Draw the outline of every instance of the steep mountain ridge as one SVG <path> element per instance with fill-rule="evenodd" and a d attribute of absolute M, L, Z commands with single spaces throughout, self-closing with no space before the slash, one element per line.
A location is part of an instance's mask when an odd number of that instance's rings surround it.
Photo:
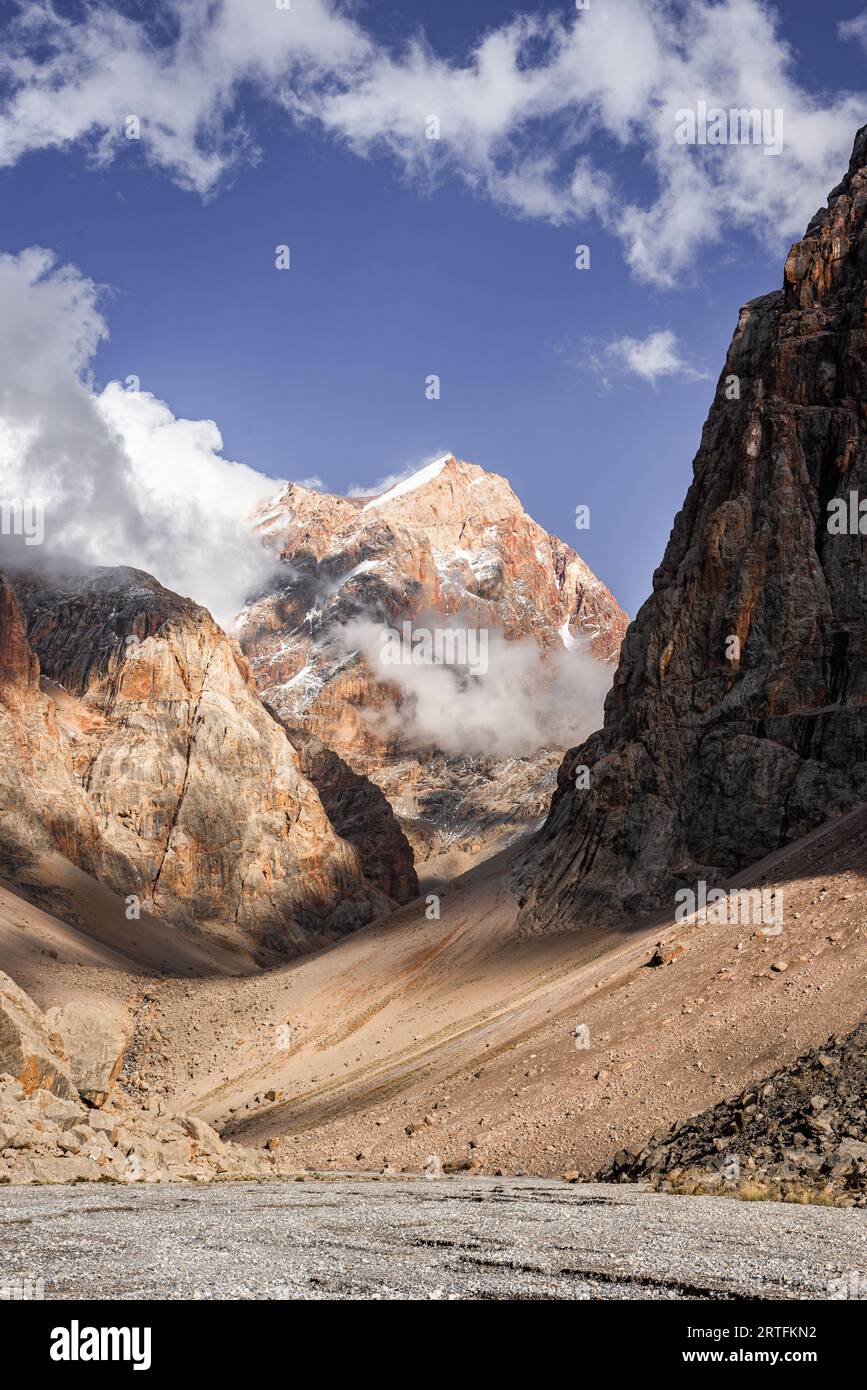
<path fill-rule="evenodd" d="M 89 872 L 99 873 L 107 867 L 97 828 L 95 815 L 74 775 L 66 741 L 58 725 L 54 704 L 40 690 L 39 664 L 28 642 L 25 618 L 10 582 L 0 573 L 0 797 L 0 853 L 5 868 L 13 872 L 39 853 L 55 848 L 81 863 Z"/>
<path fill-rule="evenodd" d="M 863 535 L 832 529 L 833 499 L 867 494 L 867 223 L 867 127 L 858 133 L 849 170 L 788 256 L 783 289 L 750 302 L 742 311 L 694 464 L 694 477 L 653 581 L 653 592 L 628 630 L 602 728 L 563 760 L 551 813 L 519 875 L 527 930 L 569 928 L 608 914 L 665 906 L 679 884 L 720 880 L 867 798 L 867 573 Z M 574 777 L 580 765 L 590 768 L 589 788 Z"/>

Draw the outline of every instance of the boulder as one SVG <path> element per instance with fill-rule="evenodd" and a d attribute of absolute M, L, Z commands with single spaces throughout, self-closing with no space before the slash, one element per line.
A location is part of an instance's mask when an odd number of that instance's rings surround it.
<path fill-rule="evenodd" d="M 122 1067 L 128 1039 L 128 1023 L 126 1013 L 104 1002 L 97 1004 L 78 1000 L 47 1010 L 46 1021 L 50 1029 L 60 1037 L 74 1083 L 80 1095 L 94 1106 L 102 1106 L 109 1096 Z"/>
<path fill-rule="evenodd" d="M 70 1155 L 59 1157 L 54 1155 L 25 1152 L 17 1158 L 13 1167 L 9 1167 L 7 1176 L 9 1181 L 17 1185 L 37 1183 L 67 1183 L 85 1181 L 95 1181 L 102 1177 L 111 1175 L 93 1161 L 82 1157 Z"/>
<path fill-rule="evenodd" d="M 680 943 L 667 944 L 661 941 L 656 944 L 654 953 L 649 962 L 649 966 L 656 967 L 673 963 L 685 950 L 684 946 Z"/>
<path fill-rule="evenodd" d="M 7 1073 L 20 1082 L 26 1094 L 42 1088 L 64 1098 L 76 1099 L 77 1091 L 58 1039 L 52 1037 L 41 1012 L 29 997 L 6 975 L 0 972 L 0 1072 Z"/>
<path fill-rule="evenodd" d="M 59 1097 L 46 1090 L 40 1089 L 30 1095 L 22 1108 L 29 1118 L 38 1123 L 47 1122 L 62 1131 L 68 1131 L 77 1125 L 86 1121 L 86 1108 L 74 1100 Z"/>
<path fill-rule="evenodd" d="M 182 1115 L 177 1117 L 177 1121 L 190 1138 L 197 1144 L 202 1151 L 212 1150 L 219 1152 L 225 1147 L 222 1139 L 215 1129 L 197 1117 Z"/>

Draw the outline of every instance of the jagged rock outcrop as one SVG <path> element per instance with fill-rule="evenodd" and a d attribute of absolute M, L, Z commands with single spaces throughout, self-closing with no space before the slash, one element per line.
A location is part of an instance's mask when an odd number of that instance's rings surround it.
<path fill-rule="evenodd" d="M 74 775 L 67 742 L 58 725 L 54 704 L 40 690 L 39 665 L 27 639 L 26 623 L 13 588 L 0 573 L 0 860 L 7 870 L 16 870 L 44 849 L 56 848 L 91 872 L 101 872 L 111 857 L 100 843 L 95 815 Z"/>
<path fill-rule="evenodd" d="M 6 973 L 0 972 L 0 1072 L 13 1078 L 24 1096 L 40 1088 L 63 1099 L 77 1095 L 60 1038 L 50 1030 L 42 1014 L 27 994 Z"/>
<path fill-rule="evenodd" d="M 543 686 L 557 654 L 579 646 L 603 663 L 614 662 L 628 621 L 613 597 L 573 550 L 530 519 L 505 479 L 447 454 L 379 496 L 343 498 L 289 483 L 259 517 L 259 529 L 280 562 L 273 586 L 242 612 L 238 638 L 251 663 L 260 692 L 290 728 L 305 728 L 384 790 L 415 850 L 417 862 L 456 843 L 482 845 L 543 815 L 550 796 L 552 763 L 564 746 L 553 737 L 547 749 L 522 745 L 505 751 L 467 744 L 459 753 L 419 741 L 407 716 L 412 697 L 371 666 L 370 654 L 344 638 L 349 623 L 362 618 L 380 626 L 398 626 L 405 621 L 476 628 L 528 641 L 539 654 L 538 684 Z M 518 758 L 522 762 L 521 792 L 517 798 L 499 790 Z M 478 806 L 472 793 L 485 783 L 486 805 Z"/>
<path fill-rule="evenodd" d="M 284 952 L 321 946 L 394 906 L 364 875 L 358 852 L 336 834 L 282 726 L 259 700 L 245 657 L 202 607 L 169 592 L 141 571 L 100 569 L 69 576 L 25 574 L 14 579 L 28 623 L 29 641 L 42 666 L 44 695 L 34 685 L 35 666 L 23 653 L 20 615 L 10 606 L 5 641 L 18 688 L 26 681 L 29 699 L 55 731 L 69 776 L 93 821 L 83 843 L 55 829 L 55 782 L 39 796 L 40 823 L 48 842 L 125 896 L 160 916 L 220 932 L 240 932 L 262 945 Z M 21 774 L 13 756 L 0 778 L 14 794 Z"/>
<path fill-rule="evenodd" d="M 289 730 L 290 739 L 298 755 L 301 770 L 316 789 L 330 821 L 337 833 L 357 850 L 367 878 L 395 903 L 404 904 L 418 896 L 419 886 L 414 866 L 413 851 L 386 796 L 375 783 L 357 773 L 337 754 L 305 729 Z"/>
<path fill-rule="evenodd" d="M 95 1107 L 102 1106 L 110 1095 L 123 1065 L 129 1032 L 129 1022 L 124 1010 L 108 1000 L 93 1002 L 75 999 L 51 1008 L 45 1014 L 46 1025 L 51 1035 L 59 1039 L 75 1088 L 80 1096 Z"/>
<path fill-rule="evenodd" d="M 867 494 L 867 133 L 860 131 L 849 171 L 787 258 L 783 289 L 753 301 L 743 308 L 694 464 L 694 477 L 647 600 L 626 635 L 602 730 L 565 757 L 551 814 L 520 874 L 524 926 L 532 930 L 567 928 L 610 914 L 667 905 L 675 888 L 702 878 L 715 883 L 867 798 L 867 573 L 864 535 L 829 531 L 829 502 Z M 583 765 L 590 769 L 589 788 L 575 774 Z"/>

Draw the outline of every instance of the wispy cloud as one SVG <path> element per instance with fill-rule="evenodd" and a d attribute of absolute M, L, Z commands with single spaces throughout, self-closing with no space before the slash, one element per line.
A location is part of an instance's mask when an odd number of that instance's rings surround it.
<path fill-rule="evenodd" d="M 606 391 L 617 383 L 634 376 L 654 386 L 662 379 L 691 382 L 708 380 L 711 375 L 691 358 L 671 329 L 649 331 L 643 339 L 625 335 L 615 337 L 604 343 L 588 338 L 580 349 L 566 343 L 558 345 L 555 349 L 573 370 L 592 372 Z"/>
<path fill-rule="evenodd" d="M 410 179 L 428 187 L 450 175 L 513 214 L 582 227 L 601 225 L 620 240 L 630 269 L 642 280 L 669 286 L 691 271 L 704 253 L 737 229 L 775 251 L 799 234 L 845 163 L 866 106 L 865 93 L 812 94 L 798 76 L 795 57 L 767 0 L 619 0 L 570 15 L 522 15 L 487 31 L 462 59 L 444 59 L 418 34 L 402 46 L 386 46 L 372 38 L 350 11 L 324 0 L 299 0 L 288 9 L 236 0 L 165 0 L 156 13 L 165 23 L 134 21 L 108 7 L 88 6 L 73 20 L 41 0 L 30 0 L 5 32 L 0 61 L 0 165 L 12 165 L 29 150 L 84 143 L 96 161 L 107 163 L 129 148 L 124 119 L 140 117 L 140 148 L 182 185 L 210 197 L 238 162 L 261 154 L 242 108 L 242 92 L 250 86 L 300 123 L 315 124 L 363 157 L 386 153 Z M 676 112 L 702 101 L 725 108 L 767 108 L 784 112 L 785 146 L 774 160 L 754 145 L 685 147 L 675 141 Z M 641 201 L 633 193 L 636 156 L 651 174 L 653 186 Z M 860 38 L 863 15 L 841 26 L 842 37 Z M 436 117 L 438 138 L 426 138 Z"/>
<path fill-rule="evenodd" d="M 366 716 L 380 738 L 400 738 L 406 746 L 435 747 L 449 754 L 520 756 L 544 747 L 570 746 L 601 726 L 605 696 L 611 684 L 612 670 L 594 660 L 588 652 L 556 650 L 545 657 L 532 639 L 508 640 L 500 631 L 484 629 L 488 662 L 487 672 L 479 677 L 447 665 L 394 664 L 384 661 L 384 636 L 389 632 L 372 618 L 356 618 L 335 633 L 335 644 L 344 654 L 360 653 L 378 679 L 401 696 Z M 467 617 L 453 614 L 449 624 L 453 631 L 467 632 Z M 421 616 L 414 628 L 426 622 Z M 428 619 L 435 626 L 435 614 Z"/>
<path fill-rule="evenodd" d="M 672 330 L 651 331 L 643 340 L 624 335 L 614 339 L 600 351 L 591 353 L 589 360 L 591 367 L 607 386 L 616 376 L 635 375 L 654 386 L 660 378 L 672 378 L 690 381 L 707 380 L 709 374 L 693 365 L 684 355 Z"/>
<path fill-rule="evenodd" d="M 860 43 L 867 51 L 867 10 L 849 20 L 838 23 L 837 29 L 838 37 L 843 41 L 854 41 Z"/>

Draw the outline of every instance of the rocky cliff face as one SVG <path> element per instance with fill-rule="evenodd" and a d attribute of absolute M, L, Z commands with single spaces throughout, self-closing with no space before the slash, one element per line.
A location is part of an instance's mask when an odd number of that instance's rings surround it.
<path fill-rule="evenodd" d="M 338 834 L 357 850 L 366 877 L 394 902 L 404 904 L 418 896 L 419 889 L 412 850 L 384 793 L 366 777 L 353 771 L 346 762 L 314 735 L 302 729 L 292 729 L 289 734 L 303 773 L 317 790 L 328 817 Z"/>
<path fill-rule="evenodd" d="M 203 609 L 169 592 L 143 572 L 122 569 L 90 571 L 70 578 L 22 576 L 15 583 L 30 630 L 28 647 L 19 610 L 7 590 L 2 642 L 15 690 L 26 690 L 30 724 L 57 755 L 50 778 L 33 777 L 42 837 L 125 896 L 135 895 L 146 910 L 218 932 L 240 932 L 273 949 L 289 951 L 321 946 L 394 905 L 364 874 L 358 852 L 335 832 L 281 724 L 262 706 L 243 655 Z M 78 814 L 72 832 L 56 826 L 64 791 Z M 1 780 L 13 798 L 23 768 L 11 757 Z M 35 734 L 17 750 L 29 757 Z M 41 665 L 43 694 L 31 646 Z"/>
<path fill-rule="evenodd" d="M 73 773 L 67 742 L 58 724 L 54 705 L 40 690 L 38 662 L 27 640 L 26 623 L 13 588 L 0 574 L 0 861 L 13 872 L 39 852 L 55 847 L 93 873 L 103 870 L 105 855 L 99 840 L 95 816 Z"/>
<path fill-rule="evenodd" d="M 666 904 L 677 885 L 703 878 L 716 882 L 867 797 L 867 571 L 864 536 L 828 530 L 835 498 L 867 497 L 867 133 L 859 132 L 847 175 L 788 256 L 783 288 L 743 308 L 694 464 L 694 478 L 653 582 L 653 592 L 628 631 L 601 731 L 565 757 L 550 817 L 521 874 L 525 925 L 533 929 L 578 925 L 599 912 L 639 911 Z M 576 769 L 590 768 L 590 786 L 577 786 Z"/>
<path fill-rule="evenodd" d="M 397 812 L 420 861 L 456 842 L 480 846 L 508 830 L 524 826 L 547 810 L 558 753 L 555 739 L 541 752 L 545 737 L 503 751 L 469 739 L 459 750 L 439 747 L 413 726 L 411 693 L 399 688 L 356 637 L 353 623 L 399 628 L 403 622 L 502 633 L 509 642 L 524 638 L 539 659 L 539 687 L 545 684 L 547 663 L 579 646 L 602 663 L 614 662 L 628 621 L 612 596 L 572 549 L 531 521 L 505 479 L 448 455 L 378 497 L 342 498 L 290 484 L 261 515 L 258 526 L 280 561 L 272 588 L 241 614 L 239 638 L 264 699 L 288 725 L 317 735 L 355 770 L 376 780 Z"/>

